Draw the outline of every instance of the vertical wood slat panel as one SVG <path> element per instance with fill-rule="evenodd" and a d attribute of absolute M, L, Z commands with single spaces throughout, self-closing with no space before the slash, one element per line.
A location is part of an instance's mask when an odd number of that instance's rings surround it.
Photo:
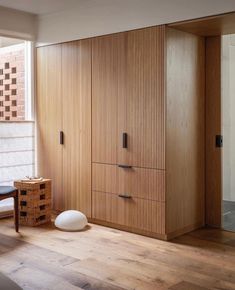
<path fill-rule="evenodd" d="M 125 66 L 123 77 L 125 75 L 124 91 L 118 98 L 124 98 L 119 107 L 118 152 L 118 162 L 138 167 L 161 169 L 165 169 L 165 77 L 164 73 L 165 59 L 165 26 L 158 26 L 129 32 L 126 34 Z M 121 142 L 121 132 L 127 132 L 128 136 L 128 149 L 123 149 Z M 122 116 L 125 111 L 125 117 Z"/>
<path fill-rule="evenodd" d="M 92 57 L 93 61 L 92 78 L 92 161 L 96 162 L 113 164 L 122 163 L 138 167 L 165 169 L 165 97 L 164 69 L 165 61 L 164 57 L 165 41 L 165 26 L 156 27 L 101 37 L 93 38 L 92 47 Z M 125 131 L 128 135 L 128 149 L 122 148 L 122 135 Z"/>
<path fill-rule="evenodd" d="M 121 198 L 114 194 L 99 192 L 93 192 L 92 209 L 92 215 L 94 219 L 102 220 L 111 223 L 128 227 L 134 231 L 135 229 L 140 230 L 147 231 L 152 233 L 165 234 L 165 204 L 160 202 L 150 201 L 143 199 L 134 198 L 126 200 Z"/>
<path fill-rule="evenodd" d="M 151 169 L 165 169 L 165 25 L 151 28 L 144 29 L 96 38 L 92 40 L 92 158 L 93 163 L 116 164 L 128 164 L 133 166 L 143 174 L 143 170 L 148 170 L 151 176 Z M 155 199 L 157 194 L 159 199 L 165 200 L 165 192 L 161 193 L 157 190 L 151 195 L 148 185 L 147 179 L 140 185 L 138 191 L 131 181 L 128 174 L 119 169 L 120 177 L 116 182 L 114 177 L 109 175 L 114 171 L 104 173 L 103 185 L 108 185 L 117 192 L 134 188 L 134 192 L 137 196 L 149 199 L 144 201 L 140 199 L 131 204 L 131 210 L 136 218 L 136 213 L 141 214 L 144 220 L 153 226 L 149 231 L 155 231 L 154 225 L 156 219 L 151 214 L 150 204 L 155 208 L 155 201 L 151 201 L 151 198 Z M 122 215 L 123 211 L 119 198 L 112 197 L 109 204 L 103 203 L 102 197 L 96 199 L 97 193 L 93 192 L 93 208 L 98 211 L 104 221 L 111 220 L 112 212 L 119 208 L 118 215 L 121 214 L 117 223 L 131 226 L 131 222 L 136 223 L 128 214 Z M 128 135 L 128 149 L 122 148 L 122 135 L 125 131 Z M 161 218 L 165 220 L 165 204 L 161 204 L 164 212 Z M 93 171 L 93 179 L 98 180 L 96 175 L 97 171 Z M 159 233 L 159 224 L 155 230 Z M 165 189 L 165 182 L 163 177 L 163 186 Z M 161 232 L 165 231 L 165 224 Z M 138 224 L 132 227 L 138 228 Z M 140 221 L 139 226 L 143 227 Z"/>
<path fill-rule="evenodd" d="M 80 210 L 89 217 L 91 217 L 91 40 L 83 40 L 62 44 L 62 96 L 63 118 L 64 143 L 63 148 L 63 176 L 64 208 Z"/>
<path fill-rule="evenodd" d="M 206 37 L 206 224 L 212 226 L 221 227 L 222 211 L 221 205 L 222 201 L 222 148 L 215 148 L 215 136 L 221 134 L 221 58 L 221 36 Z"/>
<path fill-rule="evenodd" d="M 125 33 L 114 34 L 114 35 L 99 37 L 92 39 L 92 162 L 100 162 L 113 164 L 117 164 L 118 122 L 118 117 L 119 107 L 118 109 L 120 94 L 120 87 L 123 91 L 123 86 L 122 82 L 124 70 L 124 65 L 123 61 L 125 38 Z"/>
<path fill-rule="evenodd" d="M 204 225 L 205 191 L 205 68 L 205 45 L 204 38 L 170 28 L 168 28 L 167 33 L 167 112 L 166 135 L 166 205 L 167 233 L 173 233 L 179 231 L 183 231 L 188 228 L 192 229 Z"/>
<path fill-rule="evenodd" d="M 63 210 L 64 198 L 62 188 L 62 147 L 59 143 L 59 133 L 62 127 L 61 84 L 61 45 L 53 45 L 51 46 L 37 48 L 37 94 L 36 98 L 37 118 L 37 132 L 38 158 L 37 156 L 38 164 L 38 174 L 41 176 L 52 179 L 53 208 L 56 210 Z"/>
<path fill-rule="evenodd" d="M 92 163 L 92 191 L 99 191 L 109 193 L 122 194 L 127 193 L 132 196 L 138 198 L 142 198 L 150 200 L 165 201 L 165 171 L 161 170 L 149 169 L 134 167 L 130 169 L 126 169 L 120 168 L 114 165 L 102 164 L 96 163 Z"/>

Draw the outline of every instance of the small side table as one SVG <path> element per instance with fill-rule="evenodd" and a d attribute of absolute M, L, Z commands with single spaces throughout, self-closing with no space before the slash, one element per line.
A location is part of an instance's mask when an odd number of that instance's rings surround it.
<path fill-rule="evenodd" d="M 19 205 L 19 221 L 20 225 L 33 226 L 37 226 L 51 221 L 51 179 L 44 179 L 41 181 L 24 181 L 20 180 L 14 182 L 14 186 L 18 189 Z"/>

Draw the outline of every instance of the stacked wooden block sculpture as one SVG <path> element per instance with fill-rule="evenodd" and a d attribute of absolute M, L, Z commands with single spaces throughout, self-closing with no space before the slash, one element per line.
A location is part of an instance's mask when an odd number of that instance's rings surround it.
<path fill-rule="evenodd" d="M 40 181 L 32 182 L 14 181 L 14 185 L 19 191 L 19 221 L 21 225 L 36 226 L 49 222 L 51 219 L 51 180 L 47 179 Z"/>

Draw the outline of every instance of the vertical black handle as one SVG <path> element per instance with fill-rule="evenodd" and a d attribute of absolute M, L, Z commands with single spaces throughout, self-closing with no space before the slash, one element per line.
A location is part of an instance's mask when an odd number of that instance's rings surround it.
<path fill-rule="evenodd" d="M 223 136 L 221 135 L 216 135 L 215 142 L 216 147 L 220 148 L 223 147 Z"/>
<path fill-rule="evenodd" d="M 122 147 L 124 148 L 128 148 L 128 137 L 127 133 L 123 133 L 122 138 L 122 144 L 123 142 Z"/>
<path fill-rule="evenodd" d="M 60 131 L 60 144 L 63 145 L 64 143 L 64 135 L 63 131 Z"/>

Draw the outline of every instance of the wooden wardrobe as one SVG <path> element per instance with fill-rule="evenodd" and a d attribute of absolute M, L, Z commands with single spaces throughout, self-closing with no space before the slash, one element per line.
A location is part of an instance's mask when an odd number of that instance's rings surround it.
<path fill-rule="evenodd" d="M 92 222 L 163 239 L 168 239 L 204 225 L 204 197 L 205 193 L 204 142 L 204 101 L 204 38 L 172 29 L 163 25 L 67 43 L 37 48 L 37 112 L 38 134 L 38 162 L 39 174 L 53 179 L 54 201 L 54 209 L 61 210 L 73 208 L 84 212 Z M 64 144 L 59 144 L 61 131 L 64 135 Z"/>
<path fill-rule="evenodd" d="M 53 208 L 58 211 L 69 209 L 77 209 L 83 212 L 90 218 L 91 216 L 91 40 L 85 40 L 44 47 L 37 49 L 37 96 L 36 100 L 37 124 L 37 138 L 38 174 L 52 179 L 53 189 Z"/>

